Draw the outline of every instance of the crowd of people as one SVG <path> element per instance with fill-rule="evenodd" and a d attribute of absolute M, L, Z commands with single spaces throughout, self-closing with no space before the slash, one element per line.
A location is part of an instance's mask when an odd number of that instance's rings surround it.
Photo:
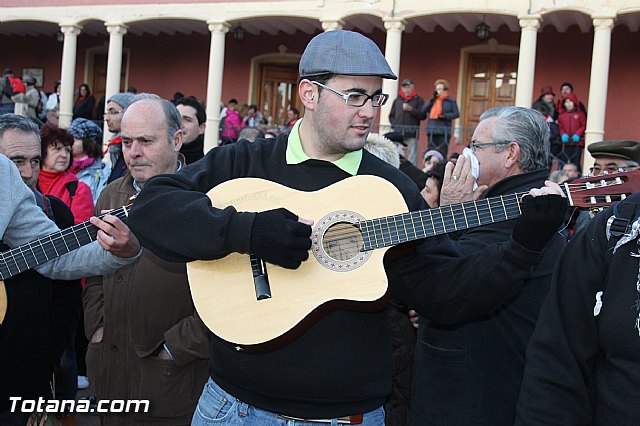
<path fill-rule="evenodd" d="M 101 127 L 86 112 L 94 106 L 88 85 L 81 85 L 72 124 L 65 130 L 54 121 L 16 114 L 15 106 L 0 116 L 0 190 L 6 202 L 0 213 L 3 249 L 13 249 L 63 228 L 86 222 L 98 228 L 94 237 L 34 268 L 9 278 L 0 263 L 9 304 L 0 329 L 0 425 L 25 425 L 46 415 L 11 409 L 10 397 L 75 399 L 81 376 L 98 400 L 149 400 L 149 411 L 133 413 L 101 413 L 102 425 L 341 425 L 499 425 L 632 424 L 640 414 L 635 391 L 640 381 L 637 365 L 640 330 L 638 245 L 640 217 L 636 194 L 566 232 L 570 208 L 559 182 L 567 189 L 580 174 L 576 157 L 550 180 L 550 114 L 522 107 L 496 107 L 484 112 L 464 153 L 447 157 L 451 126 L 459 111 L 444 79 L 434 82 L 434 95 L 427 103 L 417 95 L 413 81 L 405 78 L 391 112 L 395 131 L 380 135 L 370 133 L 378 111 L 390 99 L 382 90 L 382 80 L 398 79 L 375 43 L 361 34 L 337 29 L 312 38 L 300 59 L 298 93 L 304 112 L 291 109 L 286 131 L 268 136 L 261 127 L 266 120 L 255 105 L 243 108 L 232 98 L 223 113 L 221 146 L 204 153 L 205 109 L 195 97 L 178 94 L 170 101 L 153 94 L 118 93 L 103 101 L 104 122 L 113 136 L 103 151 Z M 330 304 L 314 311 L 312 325 L 285 343 L 256 350 L 222 339 L 207 328 L 189 290 L 187 262 L 225 258 L 229 253 L 251 254 L 260 266 L 247 269 L 268 283 L 268 271 L 297 269 L 319 250 L 313 218 L 299 217 L 295 208 L 281 206 L 278 197 L 265 197 L 276 204 L 257 212 L 215 207 L 206 193 L 226 181 L 244 177 L 261 178 L 302 192 L 315 192 L 357 176 L 377 176 L 388 183 L 411 221 L 375 236 L 412 242 L 390 249 L 377 265 L 345 265 L 351 275 L 370 267 L 363 281 L 388 281 L 388 294 L 376 303 Z M 627 140 L 592 143 L 593 175 L 639 168 L 640 142 Z M 417 166 L 416 134 L 406 129 L 428 118 L 429 148 Z M 561 106 L 554 104 L 550 87 L 540 98 L 561 114 L 581 109 L 579 101 L 569 92 Z M 381 186 L 379 198 L 369 199 L 355 192 L 344 195 L 371 209 L 389 202 Z M 135 197 L 124 222 L 115 212 Z M 295 275 L 299 286 L 314 277 Z M 319 280 L 338 280 L 330 273 Z M 578 144 L 568 130 L 568 143 Z"/>
<path fill-rule="evenodd" d="M 579 101 L 571 83 L 563 82 L 560 86 L 560 99 L 556 100 L 552 86 L 542 86 L 540 94 L 531 107 L 543 114 L 550 128 L 550 142 L 552 155 L 562 163 L 571 163 L 577 165 L 579 170 L 582 163 L 582 155 L 585 144 L 585 136 L 587 112 L 583 103 Z"/>
<path fill-rule="evenodd" d="M 448 154 L 450 141 L 452 134 L 452 128 L 453 120 L 459 117 L 459 111 L 456 101 L 449 96 L 449 84 L 447 80 L 439 79 L 434 82 L 434 89 L 433 96 L 427 101 L 418 95 L 413 79 L 403 79 L 398 96 L 393 102 L 389 116 L 389 121 L 394 131 L 402 133 L 406 145 L 408 149 L 406 158 L 414 164 L 418 166 L 418 145 L 420 124 L 421 120 L 427 120 L 426 133 L 429 151 L 438 151 L 444 159 Z"/>

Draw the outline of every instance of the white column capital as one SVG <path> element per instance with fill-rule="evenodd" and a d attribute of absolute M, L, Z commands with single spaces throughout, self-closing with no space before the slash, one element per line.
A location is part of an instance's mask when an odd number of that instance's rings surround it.
<path fill-rule="evenodd" d="M 320 19 L 323 31 L 342 30 L 345 23 L 343 20 L 337 19 Z"/>
<path fill-rule="evenodd" d="M 60 29 L 62 33 L 66 36 L 77 36 L 81 33 L 82 27 L 82 26 L 74 24 L 60 24 Z"/>
<path fill-rule="evenodd" d="M 539 15 L 523 15 L 518 17 L 519 19 L 519 24 L 522 30 L 528 29 L 537 31 L 540 27 L 542 22 L 542 17 Z"/>
<path fill-rule="evenodd" d="M 385 30 L 388 31 L 399 31 L 401 32 L 405 30 L 405 26 L 406 22 L 403 18 L 385 18 L 383 19 Z"/>
<path fill-rule="evenodd" d="M 609 16 L 594 16 L 593 19 L 593 24 L 594 28 L 596 31 L 601 30 L 612 30 L 614 25 L 615 19 L 615 17 Z"/>
<path fill-rule="evenodd" d="M 120 35 L 122 36 L 126 34 L 129 27 L 121 23 L 105 23 L 105 28 L 106 26 L 107 32 L 111 35 Z"/>
<path fill-rule="evenodd" d="M 207 24 L 208 24 L 208 28 L 211 33 L 215 33 L 216 32 L 225 34 L 229 31 L 231 26 L 228 22 L 224 21 L 220 22 L 221 21 L 208 21 Z"/>

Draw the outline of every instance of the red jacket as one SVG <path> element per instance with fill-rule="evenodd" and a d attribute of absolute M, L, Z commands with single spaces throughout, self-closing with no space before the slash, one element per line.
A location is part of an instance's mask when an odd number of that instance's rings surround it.
<path fill-rule="evenodd" d="M 226 115 L 225 122 L 225 126 L 221 136 L 236 139 L 238 134 L 239 130 L 243 128 L 244 124 L 240 115 L 237 111 L 228 108 Z"/>
<path fill-rule="evenodd" d="M 567 134 L 570 137 L 569 144 L 575 146 L 584 146 L 584 134 L 586 127 L 586 117 L 584 113 L 579 110 L 577 97 L 573 94 L 568 94 L 565 99 L 569 99 L 573 101 L 575 106 L 571 112 L 564 110 L 558 115 L 558 124 L 561 138 L 563 134 Z M 577 144 L 570 139 L 575 133 L 580 137 L 580 141 Z M 564 98 L 562 102 L 564 105 Z"/>
<path fill-rule="evenodd" d="M 71 208 L 74 218 L 74 223 L 77 224 L 86 221 L 93 215 L 94 205 L 91 190 L 85 183 L 79 182 L 76 176 L 67 171 L 59 174 L 55 174 L 41 170 L 38 182 L 38 186 L 43 194 L 48 195 L 52 195 L 60 199 Z M 77 181 L 77 188 L 72 202 L 69 191 L 66 185 L 72 181 Z"/>

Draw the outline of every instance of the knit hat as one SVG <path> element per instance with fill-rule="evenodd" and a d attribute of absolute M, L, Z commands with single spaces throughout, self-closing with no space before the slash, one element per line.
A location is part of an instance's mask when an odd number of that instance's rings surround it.
<path fill-rule="evenodd" d="M 122 107 L 124 109 L 125 109 L 132 103 L 135 96 L 134 94 L 130 93 L 116 93 L 107 100 L 107 102 L 112 102 L 116 103 Z"/>
<path fill-rule="evenodd" d="M 363 76 L 376 76 L 396 80 L 397 76 L 393 72 L 377 45 L 370 39 L 363 35 L 355 32 L 342 30 L 333 30 L 321 33 L 313 38 L 306 47 L 299 64 L 299 73 L 302 78 L 312 77 L 327 74 L 333 74 Z"/>
<path fill-rule="evenodd" d="M 423 161 L 427 161 L 425 160 L 430 157 L 434 157 L 438 158 L 439 162 L 444 162 L 444 156 L 439 151 L 435 150 L 430 150 L 424 153 Z"/>
<path fill-rule="evenodd" d="M 87 138 L 92 139 L 101 143 L 103 135 L 103 133 L 99 126 L 92 121 L 84 118 L 76 118 L 70 125 L 67 130 L 73 137 L 79 139 L 83 139 Z"/>

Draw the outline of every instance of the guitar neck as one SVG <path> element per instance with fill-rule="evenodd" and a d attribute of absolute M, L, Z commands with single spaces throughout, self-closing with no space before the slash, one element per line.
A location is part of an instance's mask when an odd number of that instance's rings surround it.
<path fill-rule="evenodd" d="M 10 250 L 0 253 L 0 277 L 4 280 L 68 253 L 96 240 L 98 228 L 87 221 L 38 239 Z M 129 206 L 124 206 L 107 213 L 125 221 L 128 214 Z M 98 217 L 103 218 L 106 214 Z"/>
<path fill-rule="evenodd" d="M 360 222 L 360 227 L 364 242 L 363 251 L 392 246 L 403 243 L 434 236 L 494 223 L 515 219 L 521 215 L 520 198 L 527 193 L 516 193 L 430 209 L 399 214 Z"/>

